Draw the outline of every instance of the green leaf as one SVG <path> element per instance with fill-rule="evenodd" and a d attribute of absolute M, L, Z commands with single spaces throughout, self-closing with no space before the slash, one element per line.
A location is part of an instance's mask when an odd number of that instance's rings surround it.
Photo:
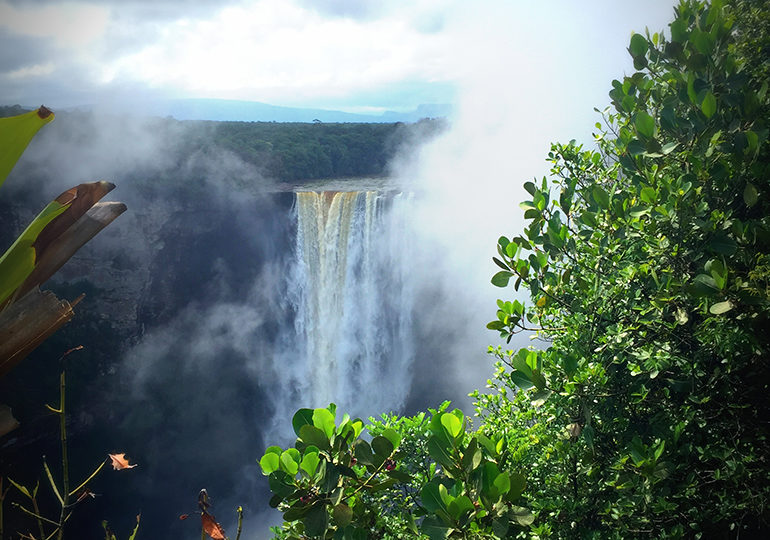
<path fill-rule="evenodd" d="M 28 498 L 32 499 L 32 497 L 28 489 L 24 486 L 16 482 L 10 478 L 8 478 L 9 482 Z"/>
<path fill-rule="evenodd" d="M 497 490 L 498 493 L 502 495 L 507 494 L 511 487 L 509 475 L 505 472 L 503 472 L 494 479 L 493 484 Z"/>
<path fill-rule="evenodd" d="M 594 185 L 592 189 L 592 194 L 594 199 L 599 206 L 604 209 L 608 209 L 610 204 L 610 199 L 609 195 L 602 187 L 598 185 Z"/>
<path fill-rule="evenodd" d="M 295 434 L 300 438 L 300 430 L 303 425 L 313 425 L 313 410 L 311 409 L 304 408 L 298 410 L 294 415 L 292 419 L 292 424 Z"/>
<path fill-rule="evenodd" d="M 646 39 L 642 34 L 634 33 L 631 38 L 630 42 L 629 51 L 633 57 L 641 57 L 645 55 L 648 49 L 648 43 Z"/>
<path fill-rule="evenodd" d="M 757 203 L 759 194 L 757 189 L 751 182 L 747 182 L 743 192 L 743 198 L 745 203 L 748 207 L 752 207 Z"/>
<path fill-rule="evenodd" d="M 724 301 L 713 304 L 709 309 L 710 314 L 719 315 L 725 313 L 729 311 L 734 307 L 731 301 Z"/>
<path fill-rule="evenodd" d="M 279 469 L 280 465 L 280 456 L 276 454 L 271 452 L 272 453 L 267 453 L 260 459 L 259 463 L 262 470 L 262 473 L 266 476 Z"/>
<path fill-rule="evenodd" d="M 531 403 L 533 407 L 539 407 L 543 405 L 547 399 L 551 396 L 552 392 L 546 389 L 542 389 L 537 392 L 531 397 Z"/>
<path fill-rule="evenodd" d="M 448 538 L 452 531 L 453 530 L 437 517 L 433 516 L 427 516 L 420 525 L 420 532 L 425 535 L 431 540 L 442 540 Z"/>
<path fill-rule="evenodd" d="M 669 154 L 677 148 L 679 144 L 678 142 L 669 142 L 663 145 L 661 150 L 662 154 L 667 155 Z"/>
<path fill-rule="evenodd" d="M 317 471 L 320 459 L 317 447 L 314 452 L 306 452 L 302 458 L 300 465 L 300 468 L 312 479 Z"/>
<path fill-rule="evenodd" d="M 466 516 L 474 511 L 474 505 L 468 496 L 463 494 L 454 499 L 447 505 L 449 514 L 457 521 L 462 521 Z"/>
<path fill-rule="evenodd" d="M 335 505 L 332 514 L 334 519 L 338 526 L 343 527 L 351 523 L 353 516 L 353 512 L 351 508 L 345 503 L 342 503 Z"/>
<path fill-rule="evenodd" d="M 436 481 L 432 481 L 423 486 L 420 492 L 420 496 L 423 506 L 430 512 L 434 513 L 438 511 L 446 512 L 446 506 L 441 496 L 439 486 L 444 487 Z"/>
<path fill-rule="evenodd" d="M 530 181 L 528 181 L 523 184 L 524 189 L 531 195 L 534 196 L 535 192 L 537 191 L 537 189 L 534 183 Z"/>
<path fill-rule="evenodd" d="M 435 436 L 431 436 L 428 440 L 427 444 L 429 455 L 439 463 L 442 467 L 447 468 L 454 466 L 454 461 L 450 452 L 450 450 L 445 443 Z"/>
<path fill-rule="evenodd" d="M 331 448 L 329 439 L 324 432 L 315 426 L 306 424 L 301 427 L 299 431 L 299 439 L 308 445 L 311 445 L 327 451 Z"/>
<path fill-rule="evenodd" d="M 317 536 L 324 537 L 328 528 L 328 514 L 324 503 L 315 503 L 303 520 L 306 534 L 310 536 Z"/>
<path fill-rule="evenodd" d="M 634 123 L 638 132 L 644 136 L 648 138 L 652 138 L 654 134 L 655 126 L 655 121 L 653 117 L 644 111 L 640 111 L 636 113 L 636 114 Z"/>
<path fill-rule="evenodd" d="M 518 370 L 513 370 L 510 375 L 511 381 L 518 387 L 523 390 L 527 390 L 534 387 L 533 381 L 522 372 Z"/>
<path fill-rule="evenodd" d="M 277 495 L 284 498 L 292 495 L 295 491 L 295 486 L 291 483 L 291 479 L 287 473 L 281 470 L 279 470 L 270 474 L 268 478 L 270 490 Z"/>
<path fill-rule="evenodd" d="M 372 459 L 373 455 L 370 445 L 364 440 L 359 440 L 354 447 L 354 455 L 357 460 L 364 465 L 372 465 L 373 463 Z"/>
<path fill-rule="evenodd" d="M 732 255 L 736 252 L 738 247 L 735 241 L 724 233 L 718 233 L 713 237 L 709 243 L 709 248 L 715 252 L 724 255 Z"/>
<path fill-rule="evenodd" d="M 534 521 L 534 514 L 524 507 L 517 506 L 513 506 L 509 512 L 510 519 L 515 522 L 522 526 L 527 527 L 531 525 Z"/>
<path fill-rule="evenodd" d="M 636 156 L 644 154 L 646 151 L 646 146 L 644 142 L 635 138 L 628 142 L 627 148 L 628 152 L 631 156 Z"/>
<path fill-rule="evenodd" d="M 452 438 L 456 438 L 462 431 L 462 421 L 458 419 L 458 418 L 451 414 L 442 414 L 441 417 L 441 422 L 447 432 Z"/>
<path fill-rule="evenodd" d="M 294 475 L 298 472 L 299 468 L 298 451 L 295 449 L 288 449 L 282 453 L 280 457 L 280 465 L 281 469 L 290 475 Z"/>
<path fill-rule="evenodd" d="M 515 501 L 524 491 L 526 487 L 526 479 L 524 475 L 520 473 L 510 473 L 510 488 L 507 494 L 506 499 L 510 501 Z"/>
<path fill-rule="evenodd" d="M 704 98 L 701 104 L 701 110 L 707 118 L 711 118 L 716 111 L 717 105 L 715 96 L 709 91 Z"/>
<path fill-rule="evenodd" d="M 40 109 L 11 117 L 0 118 L 0 186 L 2 185 L 32 139 L 42 126 L 54 120 L 54 114 L 43 106 Z"/>
<path fill-rule="evenodd" d="M 386 475 L 391 478 L 392 478 L 401 483 L 409 483 L 413 480 L 412 476 L 408 473 L 404 471 L 397 470 L 386 471 Z"/>
<path fill-rule="evenodd" d="M 371 446 L 377 456 L 379 456 L 384 459 L 389 458 L 393 452 L 394 448 L 392 443 L 386 438 L 382 436 L 377 436 L 372 439 Z"/>
<path fill-rule="evenodd" d="M 383 431 L 382 435 L 390 441 L 394 449 L 397 449 L 401 441 L 401 437 L 398 432 L 391 428 L 388 428 Z"/>
<path fill-rule="evenodd" d="M 641 200 L 649 204 L 654 204 L 657 200 L 657 193 L 655 189 L 651 187 L 645 187 L 640 191 L 640 196 Z"/>
<path fill-rule="evenodd" d="M 335 416 L 327 408 L 318 408 L 313 410 L 312 421 L 313 425 L 324 432 L 327 437 L 331 438 L 335 431 Z"/>
<path fill-rule="evenodd" d="M 508 285 L 510 278 L 514 275 L 508 271 L 500 271 L 495 274 L 492 278 L 491 283 L 498 287 L 505 287 Z"/>

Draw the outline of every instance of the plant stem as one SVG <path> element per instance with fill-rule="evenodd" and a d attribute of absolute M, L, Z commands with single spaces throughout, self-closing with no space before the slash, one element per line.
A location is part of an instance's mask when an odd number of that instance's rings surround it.
<path fill-rule="evenodd" d="M 65 371 L 63 367 L 60 377 L 60 405 L 59 409 L 60 423 L 60 433 L 62 452 L 62 467 L 63 483 L 62 506 L 60 514 L 58 535 L 57 536 L 58 540 L 62 540 L 63 536 L 63 526 L 66 519 L 66 514 L 70 492 L 69 487 L 69 479 L 66 426 L 65 393 L 66 388 Z"/>
<path fill-rule="evenodd" d="M 86 485 L 101 471 L 107 461 L 105 460 L 93 471 L 89 477 L 84 480 L 81 484 L 70 492 L 69 495 L 74 495 L 81 489 Z"/>
<path fill-rule="evenodd" d="M 243 510 L 242 506 L 237 507 L 238 518 L 238 522 L 237 529 L 236 540 L 240 540 L 242 529 Z M 2 540 L 2 538 L 0 538 L 0 540 Z"/>

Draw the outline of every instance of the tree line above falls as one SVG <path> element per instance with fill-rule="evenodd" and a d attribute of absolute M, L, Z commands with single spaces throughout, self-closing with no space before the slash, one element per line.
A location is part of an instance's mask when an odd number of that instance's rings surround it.
<path fill-rule="evenodd" d="M 221 151 L 229 152 L 248 166 L 252 166 L 264 177 L 281 183 L 330 178 L 385 176 L 388 172 L 388 164 L 402 150 L 428 140 L 448 127 L 445 118 L 426 118 L 414 123 L 298 123 L 211 121 L 181 121 L 171 118 L 145 118 L 105 117 L 103 113 L 55 111 L 59 121 L 38 138 L 57 141 L 77 139 L 80 147 L 92 145 L 108 126 L 108 139 L 114 137 L 117 145 L 125 145 L 126 154 L 133 154 L 133 140 L 145 136 L 161 141 L 159 152 L 165 152 L 172 162 L 164 170 L 162 176 L 179 176 L 185 169 L 180 166 L 196 156 L 210 156 Z M 0 106 L 0 116 L 10 116 L 25 111 L 21 106 Z M 134 173 L 140 172 L 143 157 L 139 157 L 139 167 L 129 167 Z M 123 139 L 115 135 L 130 124 Z M 68 132 L 63 138 L 61 131 Z"/>

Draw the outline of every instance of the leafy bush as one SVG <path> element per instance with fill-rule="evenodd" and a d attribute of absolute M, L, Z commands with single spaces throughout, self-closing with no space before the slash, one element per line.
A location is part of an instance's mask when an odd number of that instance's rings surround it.
<path fill-rule="evenodd" d="M 498 386 L 537 394 L 520 393 L 509 399 L 477 395 L 488 425 L 497 429 L 508 421 L 500 414 L 525 415 L 524 421 L 548 425 L 522 466 L 532 477 L 531 506 L 557 537 L 722 537 L 767 527 L 770 478 L 768 471 L 768 369 L 770 205 L 768 201 L 768 82 L 752 73 L 756 66 L 743 55 L 740 3 L 683 1 L 677 8 L 668 39 L 661 34 L 633 34 L 629 47 L 637 72 L 611 84 L 612 107 L 603 111 L 605 125 L 597 124 L 597 151 L 572 143 L 551 146 L 552 180 L 524 184 L 532 199 L 522 203 L 528 225 L 522 235 L 499 239 L 495 285 L 529 289 L 532 304 L 498 301 L 498 318 L 488 325 L 506 339 L 530 326 L 549 345 L 543 351 L 496 352 L 511 371 L 499 377 Z"/>

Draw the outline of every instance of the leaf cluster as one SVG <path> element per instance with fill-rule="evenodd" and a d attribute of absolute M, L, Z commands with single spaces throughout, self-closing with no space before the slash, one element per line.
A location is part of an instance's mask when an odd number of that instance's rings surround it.
<path fill-rule="evenodd" d="M 386 417 L 369 425 L 368 429 L 373 436 L 369 442 L 361 437 L 363 422 L 345 415 L 339 425 L 335 424 L 335 405 L 322 409 L 301 409 L 294 415 L 293 426 L 298 437 L 294 448 L 269 447 L 259 462 L 264 475 L 268 475 L 272 497 L 270 505 L 283 511 L 284 527 L 278 533 L 284 538 L 414 538 L 503 538 L 531 524 L 532 516 L 527 509 L 514 504 L 524 490 L 525 480 L 522 475 L 505 470 L 506 445 L 483 434 L 469 432 L 468 420 L 459 409 L 446 412 L 447 402 L 427 418 L 424 413 L 412 418 Z"/>

